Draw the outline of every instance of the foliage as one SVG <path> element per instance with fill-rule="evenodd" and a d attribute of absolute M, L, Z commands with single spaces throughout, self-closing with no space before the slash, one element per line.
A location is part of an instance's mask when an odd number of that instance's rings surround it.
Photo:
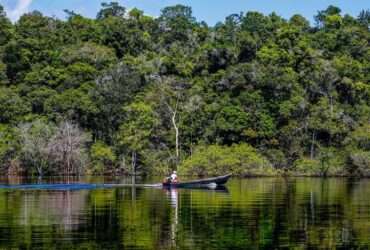
<path fill-rule="evenodd" d="M 122 17 L 123 19 L 125 12 L 125 8 L 121 6 L 116 2 L 106 3 L 102 3 L 102 8 L 97 15 L 97 19 L 102 19 L 110 17 Z"/>
<path fill-rule="evenodd" d="M 56 174 L 59 172 L 65 174 L 79 174 L 82 168 L 86 162 L 84 162 L 85 158 L 85 145 L 87 141 L 87 137 L 81 132 L 77 126 L 67 121 L 61 123 L 57 126 L 51 123 L 48 123 L 40 119 L 38 119 L 30 123 L 21 124 L 18 129 L 20 138 L 20 158 L 28 174 L 35 174 L 41 176 L 45 174 Z"/>
<path fill-rule="evenodd" d="M 107 166 L 112 166 L 112 165 L 116 160 L 116 156 L 113 151 L 111 147 L 100 141 L 98 141 L 91 146 L 90 154 L 91 156 L 92 163 L 94 167 L 95 172 L 104 172 L 104 167 Z"/>
<path fill-rule="evenodd" d="M 14 158 L 14 154 L 17 150 L 18 149 L 17 140 L 15 133 L 10 127 L 6 125 L 0 124 L 0 162 L 5 163 L 7 163 L 13 156 Z"/>
<path fill-rule="evenodd" d="M 327 175 L 367 173 L 366 153 L 370 150 L 369 124 L 370 120 L 370 51 L 369 10 L 362 10 L 357 17 L 343 14 L 337 6 L 318 11 L 314 27 L 302 16 L 297 14 L 286 20 L 274 13 L 267 15 L 256 12 L 232 14 L 212 27 L 196 20 L 190 7 L 178 4 L 164 8 L 159 17 L 152 17 L 135 8 L 130 10 L 116 2 L 104 3 L 96 18 L 88 18 L 67 9 L 67 20 L 60 20 L 35 11 L 22 15 L 17 23 L 11 23 L 2 7 L 0 11 L 0 160 L 3 166 L 13 159 L 30 168 L 29 173 L 50 174 L 93 172 L 96 166 L 103 171 L 131 170 L 133 166 L 142 173 L 164 173 L 181 165 L 194 174 L 213 174 L 225 172 L 222 168 L 240 175 L 262 173 L 253 164 L 286 173 L 298 172 L 302 174 Z M 221 153 L 225 159 L 214 159 L 221 167 L 210 165 L 198 170 L 191 168 L 192 159 L 202 162 L 213 161 L 211 155 L 213 151 Z M 70 131 L 74 149 L 67 153 L 62 147 L 67 144 L 63 137 Z M 238 157 L 243 156 L 236 145 L 246 150 L 247 163 L 243 165 Z M 265 156 L 272 164 L 261 164 Z"/>
<path fill-rule="evenodd" d="M 23 163 L 27 168 L 27 172 L 30 174 L 36 174 L 40 176 L 44 175 L 48 168 L 51 163 L 51 153 L 49 148 L 49 144 L 52 137 L 54 133 L 56 128 L 52 124 L 48 124 L 41 120 L 35 120 L 34 122 L 30 123 L 21 124 L 19 127 L 20 140 L 21 148 L 20 157 Z"/>
<path fill-rule="evenodd" d="M 126 119 L 130 122 L 124 122 L 120 127 L 119 132 L 119 138 L 120 142 L 124 147 L 134 151 L 140 151 L 147 147 L 151 135 L 157 123 L 157 119 L 154 112 L 150 106 L 142 102 L 133 103 L 123 109 L 126 114 Z"/>
<path fill-rule="evenodd" d="M 370 151 L 359 151 L 355 152 L 351 152 L 348 157 L 347 164 L 347 170 L 350 174 L 360 176 L 369 176 L 370 174 Z"/>
<path fill-rule="evenodd" d="M 251 175 L 268 175 L 273 173 L 273 170 L 269 162 L 263 157 L 250 145 L 242 143 L 243 144 L 235 144 L 231 146 L 209 145 L 211 146 L 199 146 L 191 157 L 184 162 L 180 167 L 180 172 L 186 175 L 221 175 L 229 173 L 233 173 L 244 176 Z"/>
<path fill-rule="evenodd" d="M 52 159 L 57 166 L 61 166 L 60 170 L 64 175 L 79 174 L 83 173 L 84 168 L 86 165 L 87 158 L 86 145 L 89 140 L 88 135 L 81 130 L 78 126 L 69 121 L 62 121 L 58 126 L 55 132 L 51 138 L 48 144 L 48 149 L 52 157 Z"/>
<path fill-rule="evenodd" d="M 30 110 L 30 109 L 25 100 L 20 97 L 13 89 L 3 87 L 1 88 L 0 86 L 0 122 L 3 123 L 13 123 L 13 124 L 21 120 L 22 120 L 23 116 L 27 114 Z"/>

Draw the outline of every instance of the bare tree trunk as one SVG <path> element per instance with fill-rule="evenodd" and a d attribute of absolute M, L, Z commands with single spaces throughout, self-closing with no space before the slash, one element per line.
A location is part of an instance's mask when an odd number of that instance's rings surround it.
<path fill-rule="evenodd" d="M 176 93 L 176 103 L 172 104 L 171 106 L 170 101 L 171 100 L 167 100 L 167 98 L 170 97 L 167 93 L 167 96 L 169 96 L 166 98 L 165 89 L 164 90 L 161 86 L 162 95 L 161 100 L 167 107 L 171 117 L 170 120 L 171 118 L 172 125 L 175 131 L 175 144 L 176 150 L 175 148 L 176 154 L 176 165 L 178 165 L 180 156 L 180 151 L 179 132 L 179 128 L 176 119 L 177 119 L 178 107 L 180 100 L 180 93 Z M 162 78 L 161 80 L 161 84 L 163 82 Z"/>
<path fill-rule="evenodd" d="M 175 137 L 176 153 L 176 163 L 178 163 L 179 157 L 179 129 L 176 123 L 176 118 L 177 112 L 175 112 L 177 111 L 173 112 L 172 119 L 173 126 L 175 130 Z"/>
<path fill-rule="evenodd" d="M 333 112 L 333 99 L 332 95 L 329 95 L 330 105 L 330 118 L 332 118 Z"/>
<path fill-rule="evenodd" d="M 72 169 L 71 168 L 71 161 L 72 145 L 72 141 L 71 130 L 69 122 L 66 122 L 67 138 L 67 143 L 66 147 L 67 151 L 67 164 L 68 174 L 70 174 Z"/>
<path fill-rule="evenodd" d="M 38 176 L 41 177 L 43 174 L 42 167 L 40 166 L 37 167 Z"/>
<path fill-rule="evenodd" d="M 193 154 L 193 119 L 191 116 L 191 135 L 190 150 L 190 156 L 192 160 Z"/>
<path fill-rule="evenodd" d="M 330 96 L 330 119 L 332 119 L 333 115 L 333 98 L 331 94 Z M 329 130 L 329 146 L 331 146 L 331 130 Z"/>
<path fill-rule="evenodd" d="M 175 131 L 175 139 L 176 161 L 176 165 L 178 165 L 180 153 L 179 146 L 179 128 L 177 125 L 176 120 L 177 116 L 178 104 L 179 100 L 177 100 L 175 107 L 175 109 L 173 109 L 167 102 L 166 104 L 171 114 L 171 121 Z"/>
<path fill-rule="evenodd" d="M 83 163 L 81 160 L 82 156 L 82 151 L 85 143 L 87 139 L 83 134 L 79 128 L 75 125 L 67 121 L 59 125 L 56 133 L 51 140 L 48 146 L 54 161 L 59 163 L 63 167 L 62 171 L 63 171 L 65 175 L 75 174 L 79 174 L 79 168 Z"/>
<path fill-rule="evenodd" d="M 316 135 L 315 131 L 313 131 L 312 136 L 311 147 L 310 154 L 310 158 L 313 159 L 314 157 L 314 147 Z"/>
<path fill-rule="evenodd" d="M 134 150 L 132 153 L 132 175 L 136 175 L 136 153 Z"/>

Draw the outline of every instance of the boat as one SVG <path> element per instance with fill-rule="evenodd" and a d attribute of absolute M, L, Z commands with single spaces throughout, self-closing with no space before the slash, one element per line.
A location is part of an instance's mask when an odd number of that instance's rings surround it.
<path fill-rule="evenodd" d="M 231 176 L 231 174 L 227 174 L 229 175 L 220 176 L 211 178 L 195 180 L 191 181 L 183 182 L 172 182 L 167 183 L 165 182 L 161 184 L 165 188 L 195 188 L 204 187 L 215 188 L 219 186 L 223 186 L 228 180 Z"/>
<path fill-rule="evenodd" d="M 224 185 L 228 180 L 232 176 L 229 173 L 228 175 L 210 178 L 190 181 L 185 182 L 171 183 L 142 184 L 98 184 L 82 183 L 60 184 L 51 184 L 47 183 L 41 184 L 22 184 L 18 185 L 0 184 L 0 189 L 8 189 L 31 190 L 47 190 L 64 191 L 71 190 L 69 191 L 78 190 L 90 190 L 95 189 L 118 188 L 129 187 L 156 188 L 188 188 L 203 189 L 222 190 Z"/>

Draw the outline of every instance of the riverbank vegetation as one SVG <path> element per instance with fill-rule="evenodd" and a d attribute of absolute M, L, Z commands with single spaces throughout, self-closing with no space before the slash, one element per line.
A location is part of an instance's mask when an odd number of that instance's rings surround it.
<path fill-rule="evenodd" d="M 36 11 L 24 15 L 15 23 L 10 22 L 1 6 L 0 11 L 0 161 L 3 172 L 41 175 L 56 174 L 108 173 L 113 174 L 130 173 L 134 169 L 140 173 L 161 174 L 177 167 L 181 173 L 196 174 L 221 174 L 230 171 L 241 175 L 291 173 L 306 175 L 368 175 L 370 171 L 370 35 L 369 31 L 370 11 L 365 9 L 355 17 L 342 13 L 339 8 L 332 6 L 318 12 L 312 25 L 299 13 L 286 20 L 274 13 L 266 15 L 256 12 L 234 14 L 212 27 L 195 19 L 189 7 L 178 5 L 164 8 L 159 17 L 148 16 L 138 9 L 127 9 L 114 2 L 103 4 L 95 20 L 66 9 L 66 21 L 46 16 Z"/>

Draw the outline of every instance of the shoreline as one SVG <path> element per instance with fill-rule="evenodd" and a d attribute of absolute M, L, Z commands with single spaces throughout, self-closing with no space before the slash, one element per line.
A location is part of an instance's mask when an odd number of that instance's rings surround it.
<path fill-rule="evenodd" d="M 136 174 L 138 175 L 125 174 L 115 175 L 103 175 L 105 174 L 97 175 L 92 175 L 86 174 L 88 175 L 47 175 L 43 176 L 21 175 L 2 175 L 1 179 L 35 179 L 63 178 L 79 179 L 80 178 L 125 178 L 147 178 L 156 177 L 160 178 L 165 175 Z M 334 175 L 329 175 L 323 176 L 325 175 L 311 174 L 304 174 L 294 173 L 292 174 L 269 174 L 263 175 L 259 174 L 241 175 L 232 174 L 232 178 L 244 179 L 259 178 L 279 178 L 277 177 L 286 178 L 354 178 L 365 179 L 370 178 L 370 174 L 368 175 L 338 175 L 332 174 Z M 180 175 L 180 177 L 188 179 L 193 179 L 214 177 L 224 175 L 220 174 L 218 175 Z"/>

